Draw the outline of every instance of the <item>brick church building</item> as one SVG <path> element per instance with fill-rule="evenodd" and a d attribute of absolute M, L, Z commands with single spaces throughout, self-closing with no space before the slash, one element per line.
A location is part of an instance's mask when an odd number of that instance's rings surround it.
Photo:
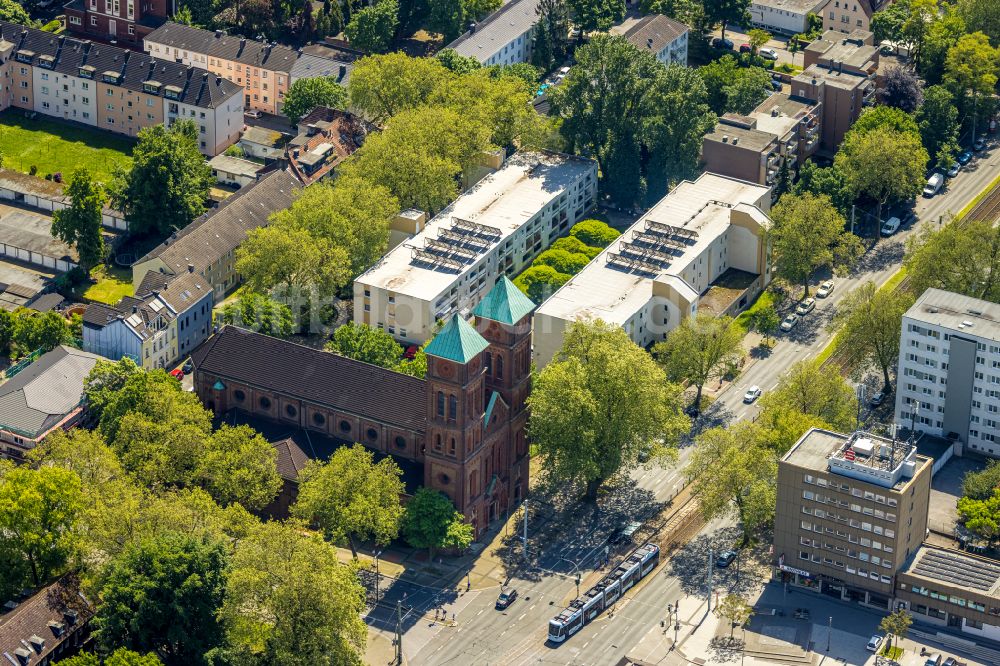
<path fill-rule="evenodd" d="M 473 526 L 477 538 L 498 518 L 521 502 L 528 490 L 527 397 L 530 390 L 531 314 L 536 306 L 504 276 L 474 310 L 475 326 L 455 314 L 425 348 L 429 366 L 424 380 L 323 351 L 230 326 L 221 329 L 192 355 L 195 391 L 205 405 L 219 416 L 237 412 L 242 416 L 274 422 L 345 443 L 358 442 L 380 454 L 390 455 L 406 464 L 422 465 L 422 485 L 444 492 Z"/>

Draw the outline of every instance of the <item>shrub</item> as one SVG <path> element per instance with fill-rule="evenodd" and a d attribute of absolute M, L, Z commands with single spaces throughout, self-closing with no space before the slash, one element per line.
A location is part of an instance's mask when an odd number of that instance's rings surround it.
<path fill-rule="evenodd" d="M 585 244 L 577 238 L 571 236 L 557 239 L 550 247 L 550 250 L 564 250 L 572 254 L 582 254 L 592 259 L 601 252 L 601 248 L 589 246 Z"/>
<path fill-rule="evenodd" d="M 590 260 L 587 256 L 581 253 L 571 253 L 561 249 L 549 249 L 538 256 L 533 265 L 537 266 L 544 265 L 550 266 L 560 273 L 564 273 L 570 275 L 574 275 L 580 271 Z"/>
<path fill-rule="evenodd" d="M 556 271 L 553 267 L 545 265 L 532 265 L 514 280 L 514 284 L 536 303 L 540 303 L 552 293 L 570 279 L 570 275 Z"/>
<path fill-rule="evenodd" d="M 592 219 L 588 219 L 575 224 L 570 230 L 570 236 L 576 238 L 588 246 L 605 248 L 621 234 L 602 221 Z"/>

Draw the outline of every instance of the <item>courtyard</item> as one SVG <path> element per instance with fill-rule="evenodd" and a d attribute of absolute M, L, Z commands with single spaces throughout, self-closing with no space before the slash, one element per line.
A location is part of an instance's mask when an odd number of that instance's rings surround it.
<path fill-rule="evenodd" d="M 65 182 L 78 167 L 87 167 L 97 180 L 108 184 L 116 167 L 126 167 L 130 165 L 133 140 L 78 124 L 51 118 L 38 114 L 30 118 L 24 110 L 12 108 L 0 113 L 0 153 L 3 157 L 3 166 L 29 174 L 32 166 L 37 168 L 37 177 L 44 178 L 47 174 L 62 173 Z"/>

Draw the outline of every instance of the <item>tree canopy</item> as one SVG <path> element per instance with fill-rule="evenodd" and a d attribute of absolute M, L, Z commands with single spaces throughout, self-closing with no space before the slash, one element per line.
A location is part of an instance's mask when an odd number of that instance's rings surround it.
<path fill-rule="evenodd" d="M 950 167 L 959 149 L 959 112 L 954 103 L 954 97 L 945 86 L 938 85 L 927 87 L 924 93 L 924 99 L 916 114 L 920 134 L 923 145 L 934 164 L 939 167 Z"/>
<path fill-rule="evenodd" d="M 558 272 L 554 267 L 547 265 L 533 265 L 525 270 L 513 280 L 514 284 L 534 302 L 539 303 L 543 301 L 569 280 L 572 276 L 568 274 Z"/>
<path fill-rule="evenodd" d="M 239 503 L 249 510 L 261 510 L 274 500 L 283 484 L 277 469 L 277 455 L 273 446 L 259 433 L 247 425 L 232 426 L 224 424 L 207 439 L 204 451 L 195 474 L 209 493 L 222 506 Z"/>
<path fill-rule="evenodd" d="M 147 232 L 163 234 L 182 229 L 204 212 L 209 190 L 214 181 L 211 170 L 199 149 L 198 128 L 191 120 L 178 120 L 169 127 L 159 124 L 139 130 L 138 142 L 133 149 L 131 169 L 117 171 L 111 191 L 111 203 L 124 213 L 131 232 L 137 234 Z"/>
<path fill-rule="evenodd" d="M 826 196 L 804 193 L 784 195 L 772 211 L 773 227 L 769 232 L 778 267 L 778 274 L 793 283 L 803 285 L 805 294 L 809 295 L 809 281 L 814 272 L 821 267 L 830 267 L 838 271 L 846 269 L 861 255 L 861 246 L 858 238 L 844 229 L 845 221 Z"/>
<path fill-rule="evenodd" d="M 364 7 L 354 12 L 344 31 L 348 40 L 353 47 L 367 53 L 383 53 L 389 48 L 398 26 L 399 4 L 397 0 L 379 0 L 375 4 Z"/>
<path fill-rule="evenodd" d="M 614 229 L 604 222 L 596 219 L 587 219 L 574 224 L 570 229 L 569 234 L 570 238 L 575 239 L 587 246 L 598 248 L 604 248 L 620 236 L 620 232 Z"/>
<path fill-rule="evenodd" d="M 412 58 L 401 52 L 371 56 L 358 60 L 354 65 L 348 87 L 351 105 L 378 123 L 383 123 L 397 113 L 423 105 L 435 89 L 450 78 L 449 72 L 438 59 L 424 58 Z"/>
<path fill-rule="evenodd" d="M 771 93 L 771 75 L 762 67 L 741 67 L 734 56 L 727 54 L 701 67 L 696 70 L 704 81 L 708 94 L 708 102 L 713 112 L 719 115 L 729 112 L 747 115 Z"/>
<path fill-rule="evenodd" d="M 73 172 L 64 194 L 70 197 L 70 207 L 53 211 L 52 220 L 52 235 L 68 244 L 74 245 L 78 253 L 81 267 L 88 270 L 102 261 L 106 252 L 102 234 L 102 212 L 107 197 L 101 185 L 93 180 L 89 170 L 83 167 Z"/>
<path fill-rule="evenodd" d="M 928 288 L 933 287 L 993 302 L 1000 303 L 1000 229 L 990 221 L 962 219 L 937 228 L 927 225 L 920 228 L 915 235 L 908 240 L 904 264 L 906 268 L 912 294 L 920 294 Z"/>
<path fill-rule="evenodd" d="M 391 457 L 384 457 L 376 463 L 372 452 L 357 444 L 350 448 L 344 447 L 338 448 L 327 462 L 311 461 L 302 473 L 296 502 L 292 509 L 293 515 L 319 526 L 328 538 L 335 543 L 347 541 L 356 557 L 356 539 L 371 540 L 380 545 L 386 545 L 397 536 L 403 511 L 399 498 L 404 492 L 401 470 Z"/>
<path fill-rule="evenodd" d="M 294 126 L 300 119 L 319 106 L 341 109 L 346 108 L 348 100 L 347 91 L 332 77 L 312 77 L 310 78 L 301 78 L 294 80 L 285 95 L 282 112 Z"/>
<path fill-rule="evenodd" d="M 625 0 L 566 0 L 574 18 L 574 22 L 584 31 L 607 31 L 614 25 L 620 22 L 625 13 Z"/>
<path fill-rule="evenodd" d="M 858 405 L 854 389 L 837 373 L 824 370 L 821 364 L 813 360 L 803 360 L 791 366 L 782 376 L 777 386 L 760 399 L 762 412 L 778 413 L 784 411 L 790 411 L 819 418 L 828 428 L 841 432 L 854 431 Z"/>
<path fill-rule="evenodd" d="M 833 320 L 833 326 L 839 326 L 838 346 L 851 351 L 849 362 L 852 370 L 859 373 L 873 366 L 882 370 L 885 391 L 891 391 L 890 369 L 898 360 L 902 316 L 914 301 L 913 297 L 905 291 L 890 289 L 879 289 L 870 281 L 853 290 L 841 303 Z"/>
<path fill-rule="evenodd" d="M 565 333 L 560 351 L 538 374 L 528 401 L 531 411 L 529 429 L 532 439 L 539 447 L 545 469 L 553 480 L 584 485 L 587 498 L 593 501 L 600 486 L 609 479 L 636 466 L 642 452 L 663 460 L 671 456 L 679 434 L 689 423 L 680 410 L 680 388 L 666 380 L 664 372 L 643 349 L 634 344 L 622 328 L 599 321 L 572 323 Z"/>
<path fill-rule="evenodd" d="M 276 301 L 263 294 L 251 291 L 243 291 L 235 302 L 231 302 L 225 305 L 217 317 L 217 322 L 223 324 L 231 324 L 259 332 L 263 334 L 278 337 L 290 337 L 295 331 L 294 321 L 291 311 L 287 305 Z"/>
<path fill-rule="evenodd" d="M 886 73 L 884 86 L 879 91 L 879 96 L 882 103 L 907 113 L 914 113 L 923 101 L 923 93 L 920 80 L 913 71 L 908 68 L 898 66 L 891 69 Z"/>
<path fill-rule="evenodd" d="M 705 384 L 724 375 L 728 367 L 738 362 L 744 353 L 741 344 L 743 333 L 733 322 L 732 318 L 698 312 L 697 316 L 684 318 L 680 324 L 668 333 L 666 340 L 655 345 L 653 351 L 654 355 L 664 367 L 668 378 L 676 382 L 688 381 L 696 387 L 695 408 L 700 410 L 702 391 Z"/>
<path fill-rule="evenodd" d="M 386 368 L 392 368 L 396 366 L 403 354 L 403 349 L 388 332 L 382 329 L 378 329 L 362 323 L 349 322 L 335 329 L 333 336 L 324 346 L 327 350 L 350 358 Z"/>
<path fill-rule="evenodd" d="M 891 201 L 901 201 L 918 195 L 924 185 L 926 166 L 929 158 L 917 132 L 901 132 L 888 129 L 880 129 L 862 133 L 849 132 L 836 155 L 835 166 L 843 173 L 846 183 L 856 196 L 865 195 L 877 202 L 876 219 L 881 219 L 882 206 Z"/>
<path fill-rule="evenodd" d="M 433 561 L 434 553 L 439 548 L 451 548 L 463 550 L 470 545 L 474 537 L 471 525 L 465 522 L 464 516 L 456 510 L 451 500 L 437 490 L 421 487 L 408 502 L 400 525 L 403 536 L 414 548 L 427 548 L 429 559 Z"/>

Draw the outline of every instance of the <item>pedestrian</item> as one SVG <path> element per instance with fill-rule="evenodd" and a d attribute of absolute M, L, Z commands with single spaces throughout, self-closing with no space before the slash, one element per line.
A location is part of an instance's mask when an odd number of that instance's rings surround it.
<path fill-rule="evenodd" d="M 456 621 L 456 613 L 453 612 L 452 615 L 452 622 L 455 623 Z"/>

